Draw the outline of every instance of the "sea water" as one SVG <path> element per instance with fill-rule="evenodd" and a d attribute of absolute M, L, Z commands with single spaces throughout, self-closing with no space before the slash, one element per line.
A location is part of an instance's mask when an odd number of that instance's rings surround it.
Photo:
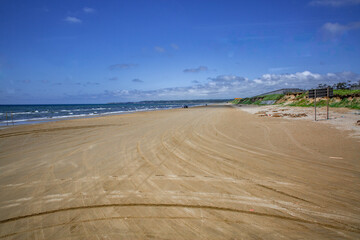
<path fill-rule="evenodd" d="M 166 109 L 180 108 L 186 105 L 190 107 L 226 101 L 227 100 L 196 100 L 192 101 L 186 100 L 188 101 L 154 101 L 132 102 L 123 103 L 101 104 L 87 104 L 47 105 L 0 105 L 0 126 L 3 126 L 15 124 L 25 124 L 73 118 L 90 117 L 106 115 L 111 115 L 129 113 L 143 111 L 163 110 Z"/>

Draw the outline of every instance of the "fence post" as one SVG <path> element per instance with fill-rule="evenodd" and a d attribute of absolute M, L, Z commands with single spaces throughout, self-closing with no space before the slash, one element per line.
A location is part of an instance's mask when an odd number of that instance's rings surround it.
<path fill-rule="evenodd" d="M 315 122 L 316 120 L 316 98 L 317 96 L 316 92 L 316 88 L 314 91 L 314 98 L 315 96 L 314 101 L 315 115 Z"/>
<path fill-rule="evenodd" d="M 330 87 L 327 87 L 327 121 L 329 118 L 329 108 L 330 94 Z"/>

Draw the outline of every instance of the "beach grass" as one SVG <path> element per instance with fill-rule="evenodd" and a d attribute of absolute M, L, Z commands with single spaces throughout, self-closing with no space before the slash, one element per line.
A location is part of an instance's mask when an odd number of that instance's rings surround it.
<path fill-rule="evenodd" d="M 273 100 L 277 100 L 281 99 L 284 95 L 285 94 L 270 94 L 272 95 L 268 95 L 264 96 L 263 101 Z"/>
<path fill-rule="evenodd" d="M 313 99 L 308 99 L 308 93 L 307 91 L 300 94 L 299 93 L 291 94 L 274 94 L 257 97 L 245 98 L 241 99 L 237 98 L 231 103 L 236 104 L 242 104 L 263 105 L 264 101 L 275 100 L 274 105 L 282 105 L 300 107 L 313 107 L 314 105 Z M 340 90 L 334 90 L 334 96 L 330 99 L 329 104 L 330 107 L 340 107 L 354 109 L 360 109 L 360 90 L 348 90 L 342 89 Z M 327 106 L 327 100 L 324 98 L 317 101 L 316 105 L 320 107 Z"/>
<path fill-rule="evenodd" d="M 349 96 L 353 95 L 352 96 L 360 94 L 360 90 L 351 90 L 345 89 L 342 89 L 338 90 L 334 90 L 334 95 L 346 96 L 351 95 Z"/>

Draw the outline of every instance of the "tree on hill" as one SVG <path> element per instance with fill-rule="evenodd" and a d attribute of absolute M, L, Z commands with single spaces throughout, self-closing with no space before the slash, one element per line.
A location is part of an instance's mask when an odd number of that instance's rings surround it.
<path fill-rule="evenodd" d="M 346 81 L 348 82 L 340 82 L 336 83 L 331 86 L 331 85 L 320 83 L 322 84 L 318 84 L 318 88 L 323 88 L 332 87 L 332 88 L 337 90 L 344 89 L 350 89 L 352 87 L 358 86 L 358 84 L 356 83 L 351 83 L 351 81 Z"/>
<path fill-rule="evenodd" d="M 327 84 L 318 84 L 318 87 L 316 88 L 326 88 L 330 86 Z"/>

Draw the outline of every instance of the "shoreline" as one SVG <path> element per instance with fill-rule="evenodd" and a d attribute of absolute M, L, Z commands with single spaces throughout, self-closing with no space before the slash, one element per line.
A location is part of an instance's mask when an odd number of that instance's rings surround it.
<path fill-rule="evenodd" d="M 56 120 L 89 117 L 107 115 L 112 115 L 145 111 L 166 110 L 166 109 L 181 108 L 184 106 L 200 106 L 210 104 L 222 103 L 226 100 L 213 100 L 209 99 L 207 100 L 187 100 L 165 101 L 149 101 L 106 104 L 59 104 L 51 105 L 53 104 L 45 105 L 0 105 L 0 126 L 12 125 L 13 123 L 18 124 L 30 124 L 36 122 L 43 122 Z"/>
<path fill-rule="evenodd" d="M 174 107 L 174 108 L 152 109 L 140 110 L 136 110 L 117 112 L 112 112 L 100 114 L 77 115 L 76 115 L 72 117 L 70 116 L 62 116 L 51 118 L 37 119 L 23 119 L 19 121 L 14 121 L 14 125 L 9 119 L 8 122 L 8 126 L 6 122 L 1 122 L 0 125 L 0 130 L 5 129 L 9 127 L 13 127 L 17 126 L 28 125 L 41 124 L 50 122 L 54 122 L 78 119 L 96 118 L 100 117 L 113 116 L 127 114 L 131 114 L 139 112 L 145 112 L 162 111 L 176 109 L 180 109 L 183 107 Z M 189 108 L 200 107 L 205 105 L 195 105 L 193 106 L 189 106 Z M 217 105 L 215 104 L 208 104 L 211 105 Z"/>

